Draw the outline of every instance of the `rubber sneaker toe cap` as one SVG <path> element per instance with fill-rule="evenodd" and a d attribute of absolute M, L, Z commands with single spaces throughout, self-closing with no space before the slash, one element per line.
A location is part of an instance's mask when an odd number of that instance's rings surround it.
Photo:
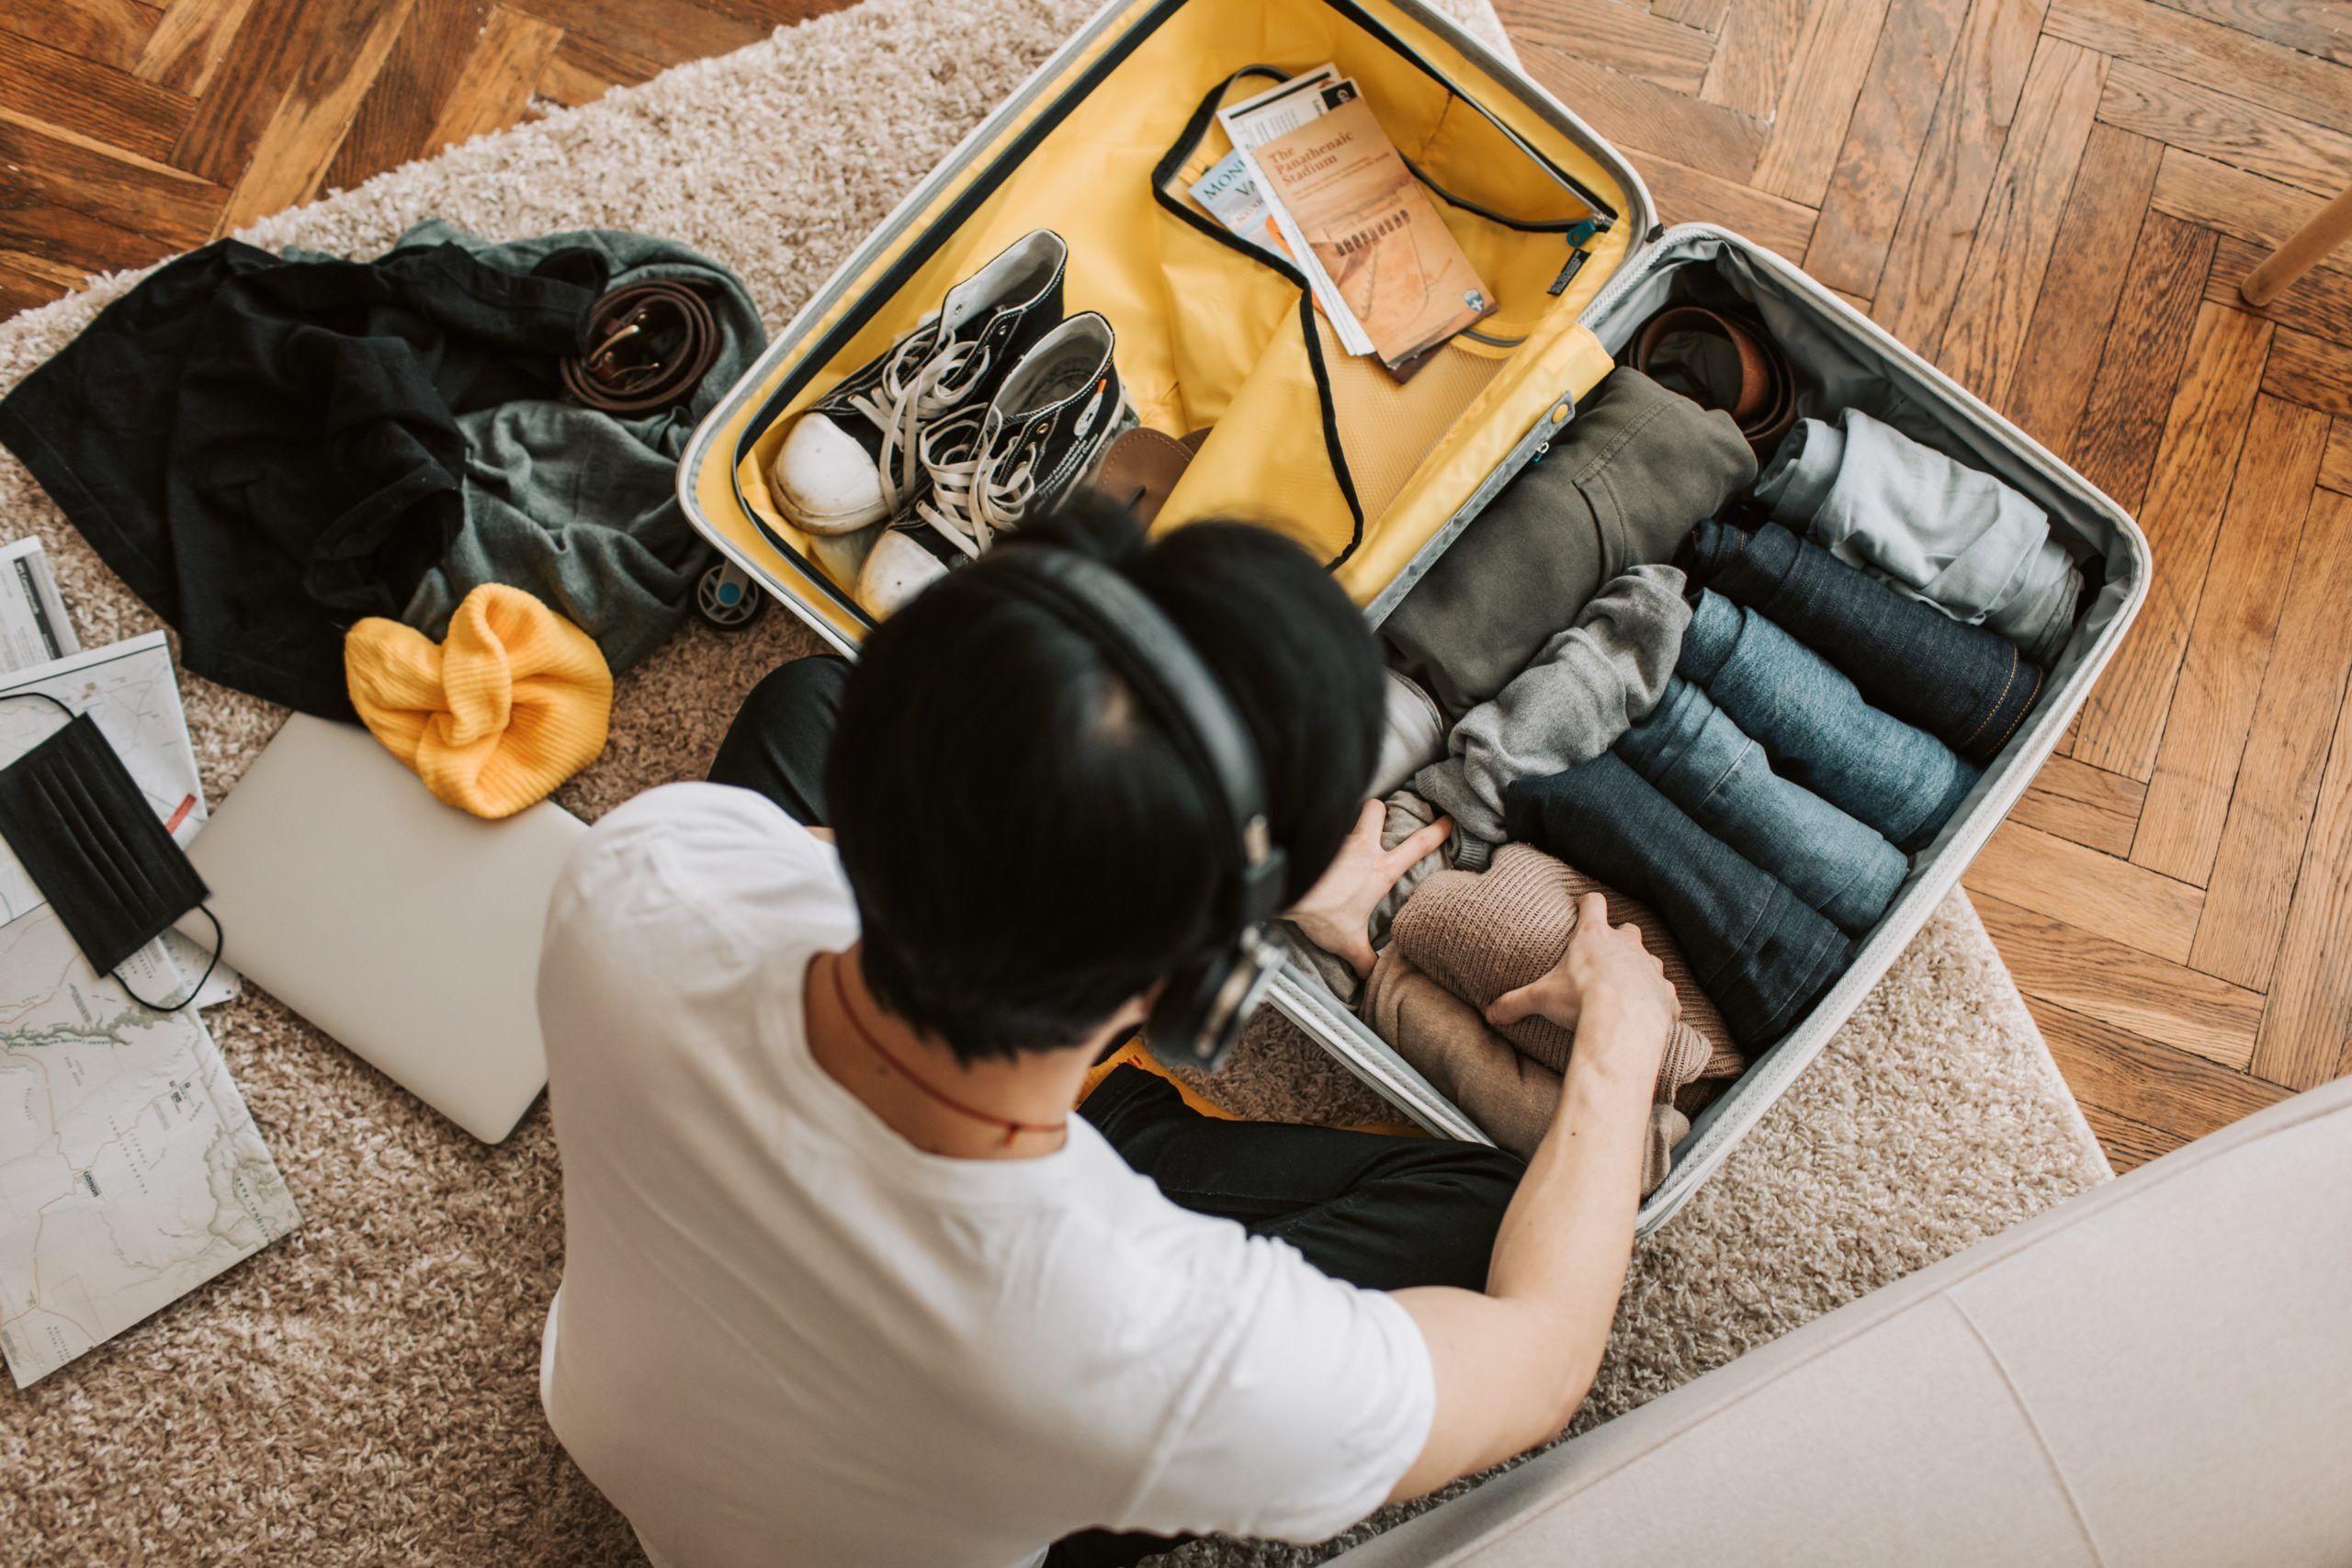
<path fill-rule="evenodd" d="M 860 570 L 856 596 L 868 612 L 881 619 L 894 613 L 931 584 L 947 575 L 947 568 L 929 550 L 899 531 L 884 532 Z"/>
<path fill-rule="evenodd" d="M 787 519 L 810 533 L 823 535 L 846 533 L 883 520 L 888 514 L 874 457 L 829 415 L 815 412 L 800 419 L 788 433 L 768 472 L 774 497 Z"/>

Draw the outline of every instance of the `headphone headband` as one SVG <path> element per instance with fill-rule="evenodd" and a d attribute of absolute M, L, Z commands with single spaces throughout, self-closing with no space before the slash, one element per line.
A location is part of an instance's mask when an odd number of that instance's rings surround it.
<path fill-rule="evenodd" d="M 1272 840 L 1262 772 L 1254 740 L 1221 684 L 1190 642 L 1141 590 L 1112 568 L 1067 547 L 1025 544 L 995 554 L 988 564 L 989 581 L 1047 612 L 1088 638 L 1127 682 L 1175 744 L 1213 816 L 1225 824 L 1226 871 L 1218 956 L 1200 971 L 1172 977 L 1147 1032 L 1152 1044 L 1163 1055 L 1212 1066 L 1230 1044 L 1280 960 L 1259 930 L 1280 912 L 1285 873 L 1284 853 Z"/>
<path fill-rule="evenodd" d="M 1141 590 L 1112 568 L 1069 548 L 1026 545 L 1003 553 L 995 568 L 996 581 L 1085 635 L 1135 691 L 1173 741 L 1194 777 L 1214 817 L 1228 825 L 1233 868 L 1246 886 L 1250 870 L 1278 862 L 1268 824 L 1266 797 L 1254 741 L 1220 683 L 1187 639 Z M 1278 907 L 1254 908 L 1246 897 L 1234 910 L 1242 925 L 1258 924 L 1278 913 Z M 1276 877 L 1267 894 L 1278 901 L 1282 888 Z"/>

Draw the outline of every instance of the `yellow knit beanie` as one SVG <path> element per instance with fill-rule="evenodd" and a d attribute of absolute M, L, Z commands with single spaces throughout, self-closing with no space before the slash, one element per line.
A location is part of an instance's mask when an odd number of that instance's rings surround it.
<path fill-rule="evenodd" d="M 454 613 L 445 642 L 437 646 L 409 626 L 385 618 L 364 618 L 345 634 L 346 677 L 353 704 L 369 730 L 444 802 L 485 818 L 505 818 L 540 800 L 594 759 L 606 741 L 614 681 L 601 651 L 586 634 L 526 592 L 498 583 L 472 589 Z"/>

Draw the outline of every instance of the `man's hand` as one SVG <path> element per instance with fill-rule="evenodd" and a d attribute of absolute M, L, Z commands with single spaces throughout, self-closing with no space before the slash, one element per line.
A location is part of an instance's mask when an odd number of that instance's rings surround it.
<path fill-rule="evenodd" d="M 1589 1066 L 1625 1073 L 1645 1081 L 1654 1077 L 1670 1027 L 1679 1015 L 1679 1001 L 1665 976 L 1662 961 L 1645 951 L 1639 930 L 1631 924 L 1611 928 L 1603 896 L 1591 892 L 1579 898 L 1576 926 L 1561 959 L 1541 977 L 1497 998 L 1487 1010 L 1487 1021 L 1499 1029 L 1535 1015 L 1577 1032 L 1575 1058 L 1601 1055 L 1612 1059 L 1588 1063 Z"/>
<path fill-rule="evenodd" d="M 1385 810 L 1380 800 L 1366 801 L 1355 826 L 1321 877 L 1287 914 L 1313 942 L 1348 962 L 1360 977 L 1369 975 L 1374 960 L 1368 933 L 1372 912 L 1410 866 L 1442 846 L 1453 829 L 1451 819 L 1442 818 L 1386 851 L 1380 846 Z"/>
<path fill-rule="evenodd" d="M 1533 983 L 1498 998 L 1487 1016 L 1498 1026 L 1539 1014 L 1577 1032 L 1556 1113 L 1501 1224 L 1484 1294 L 1440 1287 L 1402 1290 L 1396 1296 L 1419 1325 L 1430 1353 L 1437 1388 L 1437 1411 L 1421 1452 L 1391 1493 L 1391 1501 L 1409 1497 L 1494 1463 L 1558 1433 L 1576 1413 L 1598 1370 L 1631 1253 L 1647 1114 L 1660 1056 L 1679 1006 L 1657 960 L 1645 951 L 1635 927 L 1610 928 L 1605 902 L 1597 893 L 1579 899 L 1577 927 L 1558 964 Z"/>

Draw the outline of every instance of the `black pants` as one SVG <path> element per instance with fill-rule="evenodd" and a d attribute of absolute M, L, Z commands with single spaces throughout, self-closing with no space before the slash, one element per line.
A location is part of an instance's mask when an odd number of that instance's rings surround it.
<path fill-rule="evenodd" d="M 1135 1169 L 1151 1178 L 1170 1201 L 1189 1210 L 1235 1219 L 1253 1233 L 1286 1240 L 1327 1274 L 1385 1291 L 1434 1283 L 1482 1289 L 1497 1230 L 1523 1168 L 1516 1158 L 1495 1149 L 1447 1141 L 1280 1123 L 1223 1121 L 1193 1111 L 1164 1078 L 1124 1066 L 1107 1077 L 1079 1110 Z M 710 769 L 710 780 L 763 793 L 806 825 L 826 820 L 822 770 L 849 666 L 838 658 L 808 658 L 785 665 L 759 682 L 731 726 Z M 1155 1535 L 1089 1531 L 1062 1540 L 1048 1554 L 1048 1568 L 1123 1568 L 1179 1543 Z"/>

